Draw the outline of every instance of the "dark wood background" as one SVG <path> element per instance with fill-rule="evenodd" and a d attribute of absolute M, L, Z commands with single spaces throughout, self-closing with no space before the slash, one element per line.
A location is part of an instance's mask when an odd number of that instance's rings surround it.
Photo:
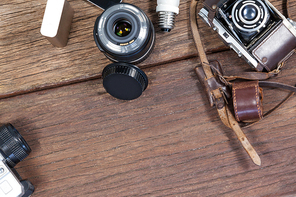
<path fill-rule="evenodd" d="M 101 71 L 109 62 L 96 46 L 92 34 L 95 20 L 103 11 L 84 0 L 69 0 L 75 12 L 68 44 L 65 48 L 55 48 L 39 33 L 47 0 L 1 0 L 0 5 L 0 68 L 0 115 L 2 123 L 10 122 L 17 128 L 32 148 L 31 155 L 15 167 L 23 178 L 30 180 L 36 188 L 34 196 L 46 197 L 59 196 L 247 196 L 296 196 L 296 100 L 295 95 L 276 112 L 244 131 L 262 159 L 261 167 L 254 165 L 238 141 L 234 133 L 222 124 L 215 109 L 211 109 L 193 70 L 199 62 L 189 26 L 189 0 L 181 0 L 180 13 L 176 19 L 176 28 L 169 33 L 163 33 L 157 27 L 156 0 L 127 0 L 123 2 L 134 4 L 144 10 L 153 22 L 156 29 L 156 46 L 150 57 L 140 65 L 149 77 L 150 83 L 147 89 L 140 98 L 132 101 L 122 101 L 113 98 L 102 88 Z M 248 70 L 249 66 L 218 39 L 216 34 L 199 20 L 199 25 L 203 42 L 210 59 L 218 59 L 223 64 L 227 74 Z M 296 54 L 290 59 L 280 75 L 272 80 L 292 85 L 296 85 Z M 284 90 L 264 89 L 264 111 L 269 110 L 289 93 Z M 296 19 L 295 0 L 287 7 L 292 19 Z M 272 1 L 282 13 L 287 14 L 283 1 Z"/>

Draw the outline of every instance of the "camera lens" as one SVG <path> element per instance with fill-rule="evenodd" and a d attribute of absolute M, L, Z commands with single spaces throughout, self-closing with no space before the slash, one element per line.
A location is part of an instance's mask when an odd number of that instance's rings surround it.
<path fill-rule="evenodd" d="M 249 34 L 253 34 L 254 32 L 258 32 L 265 27 L 268 22 L 270 15 L 267 7 L 263 2 L 259 0 L 255 1 L 243 0 L 239 0 L 233 5 L 231 16 L 232 14 L 232 19 L 236 28 L 240 30 L 241 32 Z"/>
<path fill-rule="evenodd" d="M 10 124 L 5 124 L 7 125 L 3 125 L 0 129 L 0 151 L 5 158 L 7 163 L 11 168 L 15 166 L 18 163 L 27 157 L 31 151 L 30 147 L 24 139 L 16 129 Z"/>
<path fill-rule="evenodd" d="M 141 62 L 147 58 L 150 54 L 153 48 L 155 41 L 155 33 L 154 28 L 152 23 L 146 14 L 139 8 L 133 5 L 125 3 L 121 3 L 112 6 L 105 10 L 97 19 L 95 23 L 94 30 L 94 39 L 98 47 L 105 55 L 109 59 L 114 62 L 120 62 L 136 64 Z"/>
<path fill-rule="evenodd" d="M 255 6 L 253 5 L 247 5 L 243 8 L 242 13 L 242 15 L 244 19 L 251 21 L 255 19 L 257 16 L 257 10 Z"/>
<path fill-rule="evenodd" d="M 125 37 L 125 36 L 129 35 L 129 34 L 131 31 L 132 27 L 130 23 L 131 22 L 129 22 L 125 20 L 121 20 L 117 22 L 116 23 L 114 26 L 114 32 L 117 36 L 121 37 Z"/>

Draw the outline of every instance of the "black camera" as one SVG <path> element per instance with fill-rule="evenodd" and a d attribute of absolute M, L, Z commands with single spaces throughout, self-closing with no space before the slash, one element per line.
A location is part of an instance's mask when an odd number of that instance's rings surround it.
<path fill-rule="evenodd" d="M 295 22 L 286 18 L 267 0 L 224 0 L 213 2 L 215 1 L 206 0 L 204 4 L 206 6 L 200 10 L 199 15 L 205 22 L 217 32 L 226 45 L 228 45 L 237 53 L 239 57 L 243 57 L 252 67 L 258 71 L 266 70 L 267 71 L 271 71 L 277 67 L 288 57 L 293 53 L 296 46 L 296 33 Z"/>
<path fill-rule="evenodd" d="M 120 3 L 108 7 L 96 20 L 94 28 L 94 39 L 98 47 L 105 55 L 109 59 L 114 62 L 105 67 L 102 74 L 104 87 L 108 93 L 117 98 L 125 100 L 131 100 L 139 97 L 146 88 L 148 84 L 148 79 L 145 73 L 139 68 L 132 64 L 137 64 L 145 60 L 150 54 L 154 46 L 155 40 L 155 31 L 152 23 L 146 14 L 139 8 L 133 5 L 125 3 Z"/>
<path fill-rule="evenodd" d="M 30 181 L 26 180 L 22 180 L 20 176 L 14 168 L 15 165 L 27 157 L 31 151 L 30 147 L 24 139 L 16 129 L 10 124 L 7 124 L 0 127 L 0 197 L 29 197 L 34 191 L 34 187 Z"/>

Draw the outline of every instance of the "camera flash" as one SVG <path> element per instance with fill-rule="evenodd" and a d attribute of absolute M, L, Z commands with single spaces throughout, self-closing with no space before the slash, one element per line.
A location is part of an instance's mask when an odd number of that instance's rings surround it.
<path fill-rule="evenodd" d="M 48 0 L 46 6 L 44 15 L 40 31 L 42 35 L 46 37 L 51 44 L 57 47 L 63 47 L 67 45 L 68 39 L 69 34 L 74 12 L 72 8 L 67 0 Z"/>

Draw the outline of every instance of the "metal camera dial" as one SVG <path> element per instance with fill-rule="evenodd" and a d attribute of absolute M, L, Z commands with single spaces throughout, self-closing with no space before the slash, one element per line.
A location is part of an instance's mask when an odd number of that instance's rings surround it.
<path fill-rule="evenodd" d="M 260 1 L 246 0 L 240 0 L 235 3 L 235 4 L 232 9 L 232 14 L 231 12 L 233 22 L 236 27 L 237 28 L 241 31 L 248 33 L 252 32 L 257 31 L 259 32 L 261 29 L 265 27 L 270 17 L 268 9 L 264 3 Z"/>

